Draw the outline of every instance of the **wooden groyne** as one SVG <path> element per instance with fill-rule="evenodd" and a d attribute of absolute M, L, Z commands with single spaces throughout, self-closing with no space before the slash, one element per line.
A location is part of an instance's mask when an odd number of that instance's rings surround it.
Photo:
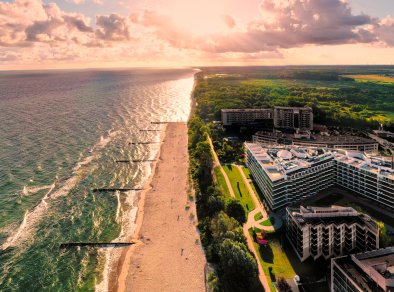
<path fill-rule="evenodd" d="M 146 144 L 159 144 L 162 142 L 158 141 L 152 141 L 148 142 L 134 142 L 130 143 L 131 145 Z"/>
<path fill-rule="evenodd" d="M 170 122 L 160 121 L 152 121 L 151 124 L 166 124 Z"/>
<path fill-rule="evenodd" d="M 140 191 L 144 189 L 142 188 L 95 188 L 91 190 L 94 192 L 112 192 L 119 191 L 123 192 L 130 191 Z"/>
<path fill-rule="evenodd" d="M 116 247 L 120 247 L 129 246 L 135 244 L 135 242 L 88 242 L 70 242 L 68 243 L 64 243 L 60 244 L 60 248 L 63 249 L 67 249 L 75 247 L 93 247 L 97 248 Z"/>
<path fill-rule="evenodd" d="M 140 129 L 141 132 L 144 131 L 159 132 L 162 130 L 158 129 Z"/>
<path fill-rule="evenodd" d="M 148 160 L 116 160 L 116 163 L 128 163 L 135 162 L 133 163 L 142 162 L 154 162 L 157 160 L 153 160 L 152 159 Z"/>

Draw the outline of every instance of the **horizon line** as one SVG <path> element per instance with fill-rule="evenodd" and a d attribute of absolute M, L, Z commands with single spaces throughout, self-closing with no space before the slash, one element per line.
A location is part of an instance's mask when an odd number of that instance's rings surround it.
<path fill-rule="evenodd" d="M 0 69 L 0 73 L 7 72 L 18 72 L 41 71 L 73 71 L 96 70 L 119 70 L 142 69 L 156 69 L 160 70 L 171 69 L 195 69 L 193 70 L 204 68 L 232 68 L 263 67 L 302 67 L 338 67 L 342 66 L 351 67 L 394 67 L 394 64 L 389 64 L 297 64 L 275 65 L 217 65 L 187 66 L 141 66 L 119 67 L 86 67 L 64 68 L 46 68 L 38 69 L 40 68 L 30 69 Z"/>

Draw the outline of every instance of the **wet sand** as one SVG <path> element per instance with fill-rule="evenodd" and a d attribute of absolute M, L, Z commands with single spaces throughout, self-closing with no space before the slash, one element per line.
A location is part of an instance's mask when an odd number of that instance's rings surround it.
<path fill-rule="evenodd" d="M 206 260 L 200 242 L 196 225 L 197 221 L 194 201 L 190 202 L 187 195 L 188 184 L 187 123 L 169 123 L 161 149 L 159 160 L 156 165 L 154 174 L 150 183 L 150 189 L 142 194 L 139 201 L 136 228 L 132 239 L 138 243 L 125 250 L 120 260 L 117 271 L 117 275 L 111 282 L 110 291 L 205 291 L 204 271 Z"/>

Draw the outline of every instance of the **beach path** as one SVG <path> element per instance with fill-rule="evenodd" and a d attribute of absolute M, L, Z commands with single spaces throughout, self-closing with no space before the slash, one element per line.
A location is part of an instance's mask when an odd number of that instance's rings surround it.
<path fill-rule="evenodd" d="M 204 270 L 206 262 L 196 226 L 197 219 L 194 201 L 190 202 L 187 194 L 188 182 L 187 123 L 168 123 L 166 133 L 150 188 L 144 199 L 142 223 L 135 237 L 139 242 L 126 256 L 120 269 L 116 287 L 116 291 L 205 291 Z"/>

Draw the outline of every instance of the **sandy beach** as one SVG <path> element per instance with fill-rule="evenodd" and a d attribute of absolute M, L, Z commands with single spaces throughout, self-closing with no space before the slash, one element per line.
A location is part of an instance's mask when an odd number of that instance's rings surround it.
<path fill-rule="evenodd" d="M 142 193 L 138 205 L 138 212 L 135 231 L 132 240 L 138 242 L 124 251 L 119 262 L 116 276 L 111 280 L 110 291 L 205 291 L 204 270 L 206 262 L 196 226 L 197 221 L 194 201 L 190 202 L 187 195 L 188 182 L 187 123 L 169 123 L 161 149 L 160 156 L 155 168 L 148 190 Z"/>

